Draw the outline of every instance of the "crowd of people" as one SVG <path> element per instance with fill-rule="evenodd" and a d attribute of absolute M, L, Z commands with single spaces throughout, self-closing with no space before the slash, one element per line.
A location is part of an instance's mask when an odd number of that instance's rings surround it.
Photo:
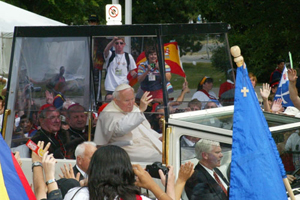
<path fill-rule="evenodd" d="M 193 147 L 195 151 L 194 155 L 199 161 L 194 170 L 192 164 L 188 162 L 182 165 L 176 183 L 172 166 L 168 166 L 169 176 L 167 177 L 160 171 L 161 183 L 167 187 L 166 193 L 159 188 L 147 172 L 138 165 L 131 165 L 131 162 L 153 162 L 162 161 L 162 125 L 160 120 L 163 116 L 166 108 L 171 113 L 187 112 L 233 105 L 234 99 L 234 91 L 235 69 L 227 70 L 227 80 L 220 87 L 218 96 L 212 91 L 214 79 L 208 76 L 200 77 L 197 89 L 185 108 L 183 102 L 186 94 L 190 92 L 187 80 L 183 83 L 181 92 L 176 101 L 169 101 L 167 108 L 163 107 L 163 87 L 167 87 L 167 92 L 172 92 L 171 79 L 171 68 L 165 63 L 164 67 L 165 77 L 161 77 L 157 54 L 155 45 L 147 47 L 145 51 L 146 61 L 137 66 L 132 56 L 123 50 L 126 44 L 124 37 L 114 37 L 107 45 L 103 53 L 106 73 L 104 85 L 106 95 L 103 102 L 98 111 L 91 116 L 92 125 L 88 126 L 89 119 L 86 108 L 81 104 L 65 98 L 64 93 L 68 89 L 64 76 L 65 68 L 61 65 L 59 74 L 45 82 L 51 90 L 45 92 L 45 104 L 39 107 L 30 101 L 31 107 L 37 109 L 28 112 L 21 110 L 16 113 L 16 123 L 11 146 L 17 148 L 24 145 L 30 139 L 46 152 L 42 158 L 31 152 L 34 188 L 36 197 L 42 199 L 78 199 L 149 199 L 140 193 L 139 187 L 149 189 L 157 199 L 179 199 L 184 188 L 189 199 L 228 199 L 229 182 L 218 169 L 223 155 L 219 142 L 187 136 L 183 136 L 180 142 L 182 147 Z M 276 69 L 271 75 L 269 83 L 264 84 L 260 91 L 264 111 L 282 114 L 289 114 L 291 109 L 294 116 L 300 115 L 300 101 L 297 88 L 297 72 L 292 69 L 288 71 L 290 97 L 296 107 L 284 109 L 281 105 L 282 99 L 274 100 L 284 66 L 284 62 L 280 60 Z M 286 153 L 290 151 L 300 152 L 299 145 L 300 137 L 298 132 L 286 134 L 284 142 L 277 145 L 287 172 L 291 172 L 300 167 L 299 156 L 290 154 L 288 159 Z M 76 166 L 65 166 L 60 180 L 54 180 L 55 160 L 60 158 L 69 159 L 76 159 Z M 129 85 L 128 75 L 138 80 L 140 87 L 137 95 L 132 86 Z M 222 127 L 221 122 L 217 119 L 211 119 L 207 125 Z M 249 73 L 250 81 L 255 89 L 257 82 L 257 78 L 253 73 Z M 167 85 L 162 85 L 162 78 L 166 79 Z M 0 99 L 0 107 L 4 108 L 2 99 Z M 293 181 L 294 177 L 289 175 L 289 180 Z M 32 83 L 39 84 L 33 80 L 29 79 Z"/>
<path fill-rule="evenodd" d="M 79 145 L 76 149 L 77 158 L 75 166 L 64 166 L 61 170 L 62 174 L 59 180 L 55 180 L 55 170 L 56 160 L 53 155 L 48 152 L 51 145 L 50 141 L 47 145 L 42 141 L 38 141 L 37 145 L 44 154 L 39 156 L 36 152 L 32 152 L 32 161 L 33 183 L 34 192 L 37 199 L 43 199 L 68 200 L 72 199 L 76 200 L 89 199 L 93 200 L 102 199 L 114 200 L 121 199 L 127 200 L 138 199 L 151 199 L 141 194 L 140 188 L 144 188 L 151 191 L 156 198 L 160 200 L 169 200 L 174 199 L 179 200 L 186 182 L 194 171 L 192 162 L 187 162 L 181 166 L 178 176 L 177 181 L 175 181 L 175 175 L 172 166 L 168 166 L 168 172 L 164 173 L 161 169 L 159 172 L 162 184 L 166 187 L 164 192 L 155 182 L 148 172 L 143 169 L 140 165 L 136 164 L 132 165 L 128 153 L 120 147 L 113 145 L 108 145 L 97 149 L 95 143 L 91 142 L 85 142 Z M 18 154 L 15 155 L 21 166 Z"/>

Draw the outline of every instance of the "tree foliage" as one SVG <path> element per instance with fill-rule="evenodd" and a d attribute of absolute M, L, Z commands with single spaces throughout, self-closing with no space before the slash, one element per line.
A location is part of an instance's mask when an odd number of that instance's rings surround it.
<path fill-rule="evenodd" d="M 231 25 L 231 30 L 228 35 L 230 46 L 239 45 L 246 62 L 250 71 L 257 75 L 260 82 L 268 81 L 271 73 L 275 68 L 277 60 L 283 58 L 288 63 L 288 52 L 291 51 L 295 65 L 298 65 L 300 57 L 299 46 L 300 38 L 299 34 L 300 28 L 298 21 L 300 13 L 294 10 L 300 6 L 300 1 L 293 0 L 289 1 L 280 0 L 276 1 L 268 0 L 259 1 L 231 0 L 202 0 L 198 2 L 202 15 L 211 22 L 220 21 L 226 22 Z"/>
<path fill-rule="evenodd" d="M 87 24 L 88 17 L 91 13 L 96 14 L 103 16 L 101 18 L 103 22 L 105 11 L 105 7 L 104 0 L 41 0 L 43 1 L 37 0 L 3 0 L 6 2 L 16 6 L 35 13 L 61 22 L 70 25 L 80 25 Z"/>
<path fill-rule="evenodd" d="M 300 27 L 298 23 L 300 13 L 296 9 L 300 7 L 300 1 L 296 0 L 284 1 L 286 0 L 264 0 L 260 1 L 240 0 L 199 0 L 195 1 L 185 0 L 158 0 L 154 1 L 148 0 L 134 0 L 132 3 L 132 24 L 159 23 L 186 23 L 191 19 L 195 22 L 199 14 L 209 22 L 225 22 L 231 25 L 231 29 L 228 36 L 230 46 L 239 45 L 248 67 L 258 78 L 260 82 L 267 81 L 270 74 L 276 67 L 276 61 L 282 58 L 288 61 L 288 51 L 292 52 L 295 65 L 299 65 L 300 53 L 299 49 L 300 39 Z M 99 15 L 101 24 L 105 24 L 105 5 L 113 2 L 110 0 L 47 0 L 42 1 L 34 0 L 3 0 L 9 3 L 44 16 L 60 21 L 67 24 L 81 25 L 87 23 L 88 14 L 94 13 Z M 191 48 L 195 51 L 201 47 L 187 42 L 181 53 L 183 54 Z M 125 0 L 119 1 L 123 8 L 123 17 L 125 8 Z"/>

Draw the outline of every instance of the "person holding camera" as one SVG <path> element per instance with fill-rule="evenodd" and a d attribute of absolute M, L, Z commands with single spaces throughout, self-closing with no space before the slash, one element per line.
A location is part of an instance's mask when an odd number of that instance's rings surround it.
<path fill-rule="evenodd" d="M 158 61 L 156 60 L 158 59 L 155 47 L 153 46 L 149 46 L 145 51 L 145 55 L 147 60 L 139 65 L 138 68 L 138 80 L 141 86 L 141 88 L 144 92 L 146 91 L 150 91 L 150 95 L 152 95 L 153 101 L 153 102 L 157 102 L 161 103 L 163 101 L 162 82 L 162 78 L 160 74 Z M 166 80 L 169 82 L 171 78 L 171 69 L 169 65 L 165 65 Z"/>
<path fill-rule="evenodd" d="M 220 167 L 220 163 L 223 156 L 221 148 L 219 142 L 211 141 L 212 140 L 201 139 L 196 143 L 195 147 L 195 151 L 196 157 L 199 161 L 194 170 L 195 170 L 193 174 L 187 181 L 185 186 L 185 190 L 189 200 L 204 199 L 224 200 L 228 200 L 228 192 L 229 183 L 221 172 L 217 167 Z"/>
<path fill-rule="evenodd" d="M 109 145 L 98 148 L 96 152 L 92 156 L 88 171 L 88 180 L 87 187 L 76 187 L 69 190 L 64 199 L 67 200 L 94 200 L 98 199 L 117 200 L 131 200 L 135 199 L 140 200 L 149 200 L 151 199 L 140 194 L 140 187 L 148 189 L 155 195 L 158 200 L 171 200 L 172 198 L 167 194 L 156 184 L 147 171 L 146 171 L 139 165 L 132 165 L 128 154 L 120 147 L 112 145 Z"/>

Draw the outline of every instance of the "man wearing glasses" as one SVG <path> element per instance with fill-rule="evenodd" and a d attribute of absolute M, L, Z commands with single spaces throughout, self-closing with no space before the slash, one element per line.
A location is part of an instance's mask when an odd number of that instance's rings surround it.
<path fill-rule="evenodd" d="M 37 132 L 33 138 L 30 139 L 37 144 L 39 140 L 40 141 L 44 141 L 45 146 L 50 141 L 51 145 L 49 149 L 49 154 L 52 153 L 55 158 L 64 158 L 66 157 L 67 149 L 65 148 L 65 144 L 67 140 L 67 136 L 65 132 L 61 130 L 61 125 L 60 112 L 51 104 L 45 104 L 40 108 L 39 115 L 39 122 L 41 127 Z"/>
<path fill-rule="evenodd" d="M 126 44 L 124 38 L 122 37 L 114 37 L 112 41 L 108 44 L 104 50 L 105 67 L 104 68 L 106 69 L 105 88 L 107 94 L 112 94 L 117 86 L 124 83 L 128 83 L 127 76 L 129 72 L 133 78 L 136 78 L 137 74 L 135 70 L 136 66 L 136 64 L 132 56 L 124 51 L 124 48 Z M 113 51 L 109 50 L 113 47 L 114 47 L 115 51 Z"/>

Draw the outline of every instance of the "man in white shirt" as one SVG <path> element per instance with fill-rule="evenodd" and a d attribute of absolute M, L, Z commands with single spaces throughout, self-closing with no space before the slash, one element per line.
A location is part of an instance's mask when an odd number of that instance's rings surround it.
<path fill-rule="evenodd" d="M 90 162 L 92 156 L 97 149 L 96 146 L 97 145 L 93 142 L 84 142 L 80 144 L 79 144 L 75 150 L 76 164 L 73 168 L 74 174 L 76 178 L 76 176 L 79 171 L 80 175 L 80 180 L 88 178 L 87 177 L 87 172 Z"/>
<path fill-rule="evenodd" d="M 203 199 L 226 200 L 228 199 L 228 195 L 227 191 L 229 184 L 228 182 L 221 172 L 217 167 L 220 167 L 220 163 L 223 156 L 219 142 L 211 141 L 212 140 L 201 139 L 196 143 L 195 147 L 195 151 L 196 157 L 200 162 L 196 165 L 194 174 L 187 180 L 185 188 L 187 195 L 190 200 Z"/>
<path fill-rule="evenodd" d="M 108 94 L 112 94 L 116 87 L 121 84 L 124 83 L 128 83 L 127 76 L 129 72 L 133 78 L 137 78 L 137 74 L 135 70 L 136 68 L 136 64 L 132 56 L 124 51 L 124 48 L 126 44 L 124 38 L 122 37 L 114 37 L 112 41 L 108 44 L 104 50 L 105 67 L 103 67 L 107 70 L 106 74 L 105 83 L 105 89 L 107 93 Z M 114 47 L 115 51 L 113 51 L 109 50 L 113 47 Z"/>
<path fill-rule="evenodd" d="M 133 88 L 127 84 L 120 84 L 115 90 L 113 94 L 114 99 L 104 109 L 100 114 L 97 122 L 94 141 L 98 145 L 104 145 L 109 144 L 121 146 L 128 154 L 132 162 L 150 162 L 161 161 L 162 157 L 162 143 L 159 139 L 161 135 L 151 129 L 151 126 L 143 113 L 146 109 L 148 104 L 152 101 L 151 95 L 149 96 L 149 92 L 145 92 L 140 101 L 140 105 L 139 107 L 135 105 L 135 97 Z"/>

